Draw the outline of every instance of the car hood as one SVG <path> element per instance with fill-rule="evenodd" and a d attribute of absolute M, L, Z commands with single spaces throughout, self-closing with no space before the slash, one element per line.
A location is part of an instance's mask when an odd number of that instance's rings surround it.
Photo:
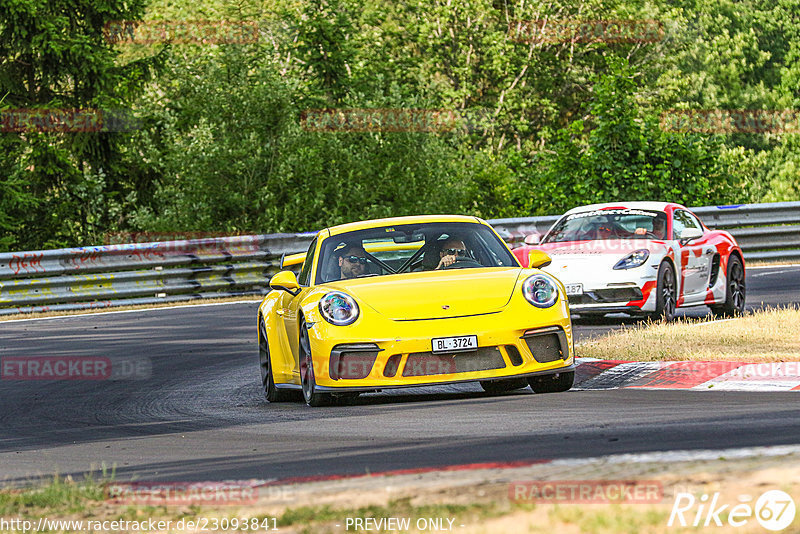
<path fill-rule="evenodd" d="M 404 274 L 344 280 L 325 285 L 333 289 L 343 290 L 357 299 L 360 305 L 367 305 L 386 317 L 395 320 L 413 320 L 447 318 L 493 313 L 502 310 L 510 300 L 522 269 L 515 268 L 479 268 Z"/>

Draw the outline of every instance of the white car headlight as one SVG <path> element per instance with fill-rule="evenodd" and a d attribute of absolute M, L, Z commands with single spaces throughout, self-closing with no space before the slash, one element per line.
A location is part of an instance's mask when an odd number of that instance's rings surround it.
<path fill-rule="evenodd" d="M 649 257 L 650 253 L 647 249 L 641 249 L 633 252 L 621 259 L 612 269 L 617 270 L 628 269 L 638 267 L 644 264 Z"/>
<path fill-rule="evenodd" d="M 522 287 L 523 294 L 528 302 L 539 308 L 547 308 L 553 306 L 558 299 L 558 287 L 554 280 L 546 275 L 540 274 L 536 274 L 529 277 L 523 282 Z"/>
<path fill-rule="evenodd" d="M 353 298 L 342 292 L 335 291 L 326 294 L 319 302 L 319 310 L 324 319 L 330 323 L 339 326 L 343 326 L 351 324 L 359 317 L 359 307 Z"/>

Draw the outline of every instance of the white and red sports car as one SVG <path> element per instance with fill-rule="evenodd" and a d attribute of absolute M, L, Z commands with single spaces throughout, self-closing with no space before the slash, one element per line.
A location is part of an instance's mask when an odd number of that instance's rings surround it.
<path fill-rule="evenodd" d="M 532 248 L 550 254 L 553 262 L 544 269 L 565 283 L 571 311 L 580 315 L 601 314 L 620 312 L 670 320 L 678 307 L 708 305 L 716 314 L 733 315 L 743 312 L 745 301 L 745 267 L 742 252 L 736 241 L 728 232 L 708 229 L 691 211 L 679 204 L 658 202 L 625 202 L 588 205 L 572 209 L 562 216 L 543 237 L 533 234 L 526 237 L 526 245 L 512 251 L 525 266 Z"/>

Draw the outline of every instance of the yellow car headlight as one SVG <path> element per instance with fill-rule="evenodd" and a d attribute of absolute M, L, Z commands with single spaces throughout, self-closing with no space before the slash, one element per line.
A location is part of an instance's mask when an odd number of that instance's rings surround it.
<path fill-rule="evenodd" d="M 359 317 L 359 307 L 353 298 L 342 292 L 334 291 L 328 293 L 319 300 L 319 310 L 324 319 L 330 323 L 339 326 L 345 326 L 353 323 Z"/>
<path fill-rule="evenodd" d="M 550 277 L 543 274 L 534 274 L 526 279 L 522 285 L 522 292 L 528 302 L 537 307 L 542 308 L 547 308 L 554 305 L 558 299 L 558 286 Z"/>

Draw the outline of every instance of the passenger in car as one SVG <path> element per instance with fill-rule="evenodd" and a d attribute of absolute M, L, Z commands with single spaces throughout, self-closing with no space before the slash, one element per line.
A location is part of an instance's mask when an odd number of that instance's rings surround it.
<path fill-rule="evenodd" d="M 346 279 L 355 278 L 364 274 L 366 269 L 367 261 L 367 254 L 363 247 L 359 245 L 348 245 L 339 250 L 338 262 L 340 269 L 341 279 Z"/>

